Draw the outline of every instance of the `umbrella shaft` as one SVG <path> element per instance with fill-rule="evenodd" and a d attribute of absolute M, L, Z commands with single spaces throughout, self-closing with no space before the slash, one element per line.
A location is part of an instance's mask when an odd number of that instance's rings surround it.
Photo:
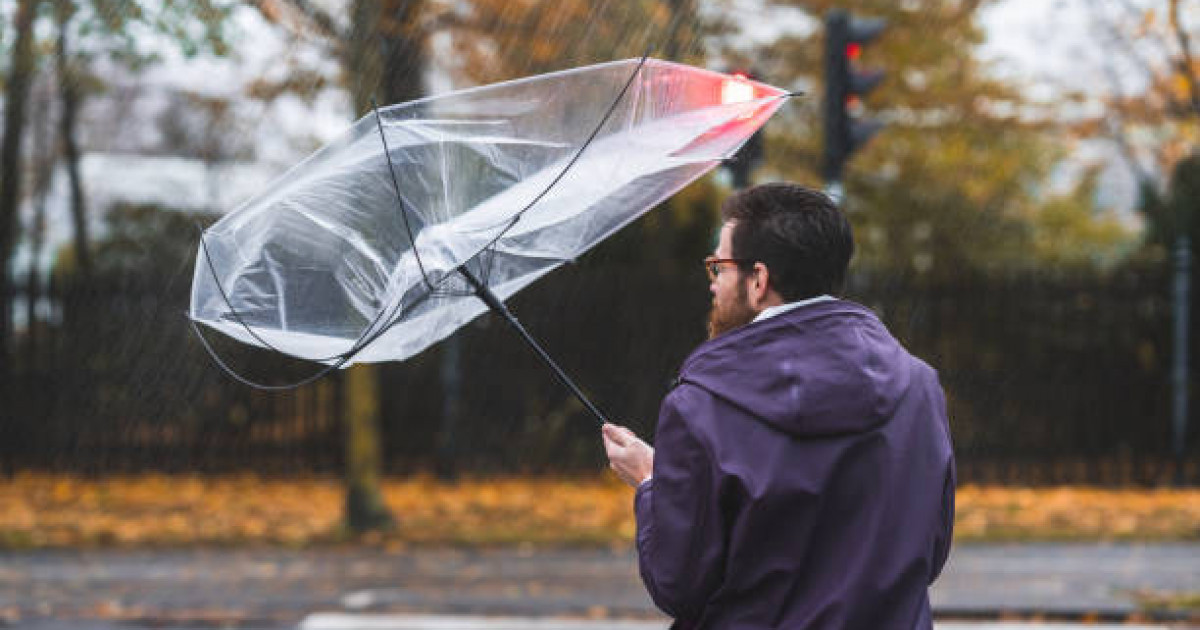
<path fill-rule="evenodd" d="M 458 269 L 475 291 L 477 296 L 491 309 L 502 316 L 520 335 L 534 351 L 551 369 L 562 384 L 566 386 L 585 407 L 602 423 L 608 423 L 606 416 L 586 396 L 582 391 L 522 325 L 490 288 L 477 277 L 464 265 Z"/>

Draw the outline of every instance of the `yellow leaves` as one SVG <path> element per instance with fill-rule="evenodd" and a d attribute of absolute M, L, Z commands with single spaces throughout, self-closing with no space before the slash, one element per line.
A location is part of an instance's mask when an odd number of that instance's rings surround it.
<path fill-rule="evenodd" d="M 1181 539 L 1194 540 L 1200 537 L 1200 490 L 1151 490 L 1129 489 L 1115 490 L 1072 487 L 1037 489 L 988 488 L 975 486 L 959 488 L 955 536 L 957 540 L 1036 539 L 1054 540 L 1063 539 L 1111 540 L 1124 539 L 1145 539 L 1152 540 Z"/>
<path fill-rule="evenodd" d="M 1171 90 L 1175 99 L 1179 101 L 1189 101 L 1191 92 L 1191 78 L 1179 72 L 1172 74 L 1171 81 Z"/>
<path fill-rule="evenodd" d="M 90 480 L 60 475 L 22 474 L 8 482 L 0 482 L 0 547 L 141 546 L 261 544 L 296 546 L 338 542 L 345 495 L 340 480 L 321 478 L 279 480 L 247 476 L 219 477 L 143 475 Z M 383 482 L 383 497 L 400 521 L 397 530 L 373 541 L 397 549 L 409 544 L 505 544 L 523 542 L 550 544 L 627 544 L 634 536 L 631 490 L 610 479 L 562 480 L 506 479 L 445 484 L 424 476 Z"/>
<path fill-rule="evenodd" d="M 504 479 L 443 484 L 424 477 L 403 481 L 386 481 L 383 490 L 385 500 L 400 520 L 398 535 L 408 542 L 442 544 L 497 544 L 524 542 L 553 544 L 627 542 L 633 537 L 622 535 L 622 531 L 632 532 L 632 502 L 629 489 L 611 480 Z"/>
<path fill-rule="evenodd" d="M 60 475 L 24 474 L 0 484 L 0 547 L 170 546 L 257 544 L 295 546 L 339 543 L 344 492 L 340 481 L 332 478 L 265 479 L 254 476 L 215 477 L 144 475 L 92 480 Z M 626 549 L 635 537 L 631 489 L 608 477 L 573 479 L 504 478 L 447 484 L 425 476 L 383 481 L 383 497 L 400 521 L 396 530 L 358 541 L 399 551 L 412 545 L 606 545 Z M 1105 490 L 1071 487 L 1040 489 L 966 487 L 958 490 L 957 540 L 1055 539 L 1200 539 L 1200 490 Z"/>
<path fill-rule="evenodd" d="M 15 541 L 14 546 L 52 547 L 63 546 L 116 545 L 120 546 L 209 544 L 252 542 L 289 542 L 313 539 L 326 534 L 336 524 L 340 494 L 333 483 L 263 481 L 255 477 L 233 477 L 213 479 L 191 476 L 150 475 L 112 478 L 95 481 L 65 476 L 24 474 L 0 485 L 0 541 Z M 313 510 L 323 508 L 331 512 L 328 516 Z"/>

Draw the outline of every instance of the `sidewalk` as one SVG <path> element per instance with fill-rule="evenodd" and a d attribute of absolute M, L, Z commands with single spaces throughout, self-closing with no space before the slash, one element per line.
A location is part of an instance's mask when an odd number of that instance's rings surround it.
<path fill-rule="evenodd" d="M 531 618 L 562 617 L 662 622 L 638 581 L 635 557 L 631 551 L 506 549 L 486 551 L 430 550 L 399 552 L 355 548 L 342 550 L 197 550 L 182 551 L 0 552 L 0 623 L 27 628 L 70 627 L 52 623 L 76 620 L 169 627 L 173 624 L 279 628 L 322 620 L 315 613 L 362 614 L 473 615 Z M 945 624 L 950 621 L 1039 617 L 1048 620 L 1122 621 L 1140 611 L 1135 593 L 1192 594 L 1200 593 L 1200 544 L 1132 545 L 961 545 L 955 548 L 946 571 L 931 592 L 936 616 Z"/>
<path fill-rule="evenodd" d="M 1138 595 L 1169 594 L 1200 595 L 1200 544 L 1123 544 L 1099 545 L 1049 544 L 961 545 L 954 548 L 945 572 L 932 589 L 931 598 L 935 611 L 940 617 L 995 618 L 998 613 L 1120 620 L 1140 611 Z"/>
<path fill-rule="evenodd" d="M 608 620 L 584 621 L 575 620 L 520 618 L 493 618 L 457 616 L 391 615 L 349 615 L 315 614 L 302 621 L 294 630 L 667 630 L 668 622 Z M 1002 622 L 935 622 L 935 630 L 1174 630 L 1183 626 L 1151 625 L 1127 625 Z M 50 620 L 16 624 L 23 630 L 146 630 L 146 623 L 101 622 L 72 620 Z M 154 623 L 155 630 L 197 630 L 197 624 L 181 623 Z M 242 630 L 269 627 L 255 626 L 237 626 Z"/>
<path fill-rule="evenodd" d="M 668 622 L 604 620 L 600 621 L 581 621 L 522 618 L 488 618 L 457 616 L 381 616 L 320 614 L 311 616 L 300 623 L 297 630 L 667 630 Z M 1133 625 L 1112 625 L 1039 623 L 1035 624 L 995 622 L 966 623 L 962 622 L 937 622 L 934 630 L 1066 630 L 1084 628 L 1088 630 L 1165 630 L 1169 626 Z"/>

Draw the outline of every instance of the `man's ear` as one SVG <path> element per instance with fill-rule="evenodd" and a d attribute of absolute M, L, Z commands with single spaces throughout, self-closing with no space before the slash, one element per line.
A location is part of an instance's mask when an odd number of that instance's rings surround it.
<path fill-rule="evenodd" d="M 771 289 L 770 280 L 770 273 L 766 265 L 760 262 L 755 262 L 748 282 L 748 296 L 751 307 L 758 309 L 763 301 L 764 302 Z"/>

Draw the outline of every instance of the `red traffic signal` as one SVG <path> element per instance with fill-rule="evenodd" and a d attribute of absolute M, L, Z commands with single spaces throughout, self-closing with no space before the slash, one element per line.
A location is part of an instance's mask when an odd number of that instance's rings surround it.
<path fill-rule="evenodd" d="M 862 97 L 879 85 L 884 77 L 883 71 L 859 71 L 853 62 L 861 56 L 863 46 L 875 40 L 887 26 L 884 20 L 856 18 L 843 9 L 834 9 L 826 15 L 825 70 L 825 97 L 823 105 L 824 144 L 822 173 L 827 182 L 841 181 L 845 164 L 853 153 L 881 129 L 882 124 L 876 121 L 862 119 L 857 115 L 862 108 Z"/>

